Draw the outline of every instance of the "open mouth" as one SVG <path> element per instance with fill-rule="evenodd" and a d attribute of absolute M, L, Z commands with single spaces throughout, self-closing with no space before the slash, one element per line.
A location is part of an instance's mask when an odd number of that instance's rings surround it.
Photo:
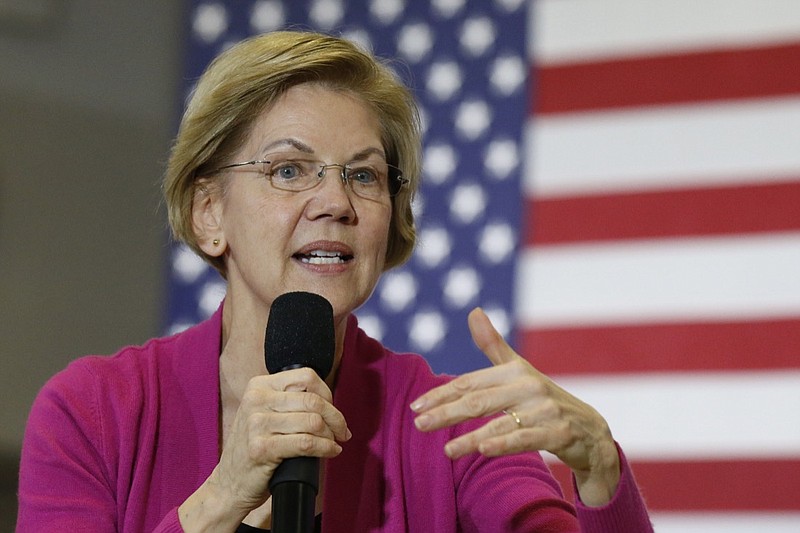
<path fill-rule="evenodd" d="M 295 258 L 299 259 L 301 262 L 309 264 L 318 265 L 341 264 L 346 262 L 352 260 L 353 256 L 333 251 L 314 250 L 308 253 L 303 253 L 295 254 Z"/>

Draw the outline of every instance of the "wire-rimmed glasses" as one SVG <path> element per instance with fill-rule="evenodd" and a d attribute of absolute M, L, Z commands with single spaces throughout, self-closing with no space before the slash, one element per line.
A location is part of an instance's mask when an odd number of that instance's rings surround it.
<path fill-rule="evenodd" d="M 387 163 L 381 159 L 373 157 L 344 164 L 327 163 L 309 158 L 303 154 L 293 153 L 272 153 L 260 159 L 230 164 L 218 168 L 208 174 L 213 174 L 226 169 L 248 166 L 253 166 L 268 179 L 275 188 L 286 191 L 299 192 L 315 188 L 324 178 L 328 168 L 338 168 L 340 178 L 357 196 L 372 200 L 394 197 L 408 182 L 407 178 L 403 177 L 400 169 Z"/>

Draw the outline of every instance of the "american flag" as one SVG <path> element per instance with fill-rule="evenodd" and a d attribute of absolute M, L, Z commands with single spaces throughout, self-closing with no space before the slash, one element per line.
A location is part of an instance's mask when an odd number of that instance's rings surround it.
<path fill-rule="evenodd" d="M 342 35 L 387 58 L 418 96 L 425 126 L 423 187 L 415 205 L 421 241 L 410 263 L 385 274 L 370 302 L 357 312 L 363 328 L 395 350 L 422 352 L 438 372 L 462 373 L 488 364 L 470 341 L 465 315 L 477 304 L 487 310 L 494 323 L 534 365 L 603 413 L 629 456 L 659 532 L 800 532 L 800 3 L 795 0 L 359 0 L 193 0 L 187 12 L 186 90 L 216 53 L 247 35 L 289 27 L 315 29 Z M 182 246 L 171 251 L 168 329 L 177 331 L 213 313 L 225 291 L 222 280 Z M 563 467 L 552 463 L 558 478 L 567 479 Z"/>

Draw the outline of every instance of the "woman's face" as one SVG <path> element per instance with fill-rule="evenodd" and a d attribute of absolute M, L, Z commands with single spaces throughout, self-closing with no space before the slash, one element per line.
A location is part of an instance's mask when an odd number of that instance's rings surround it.
<path fill-rule="evenodd" d="M 332 303 L 335 318 L 340 321 L 369 298 L 383 270 L 392 210 L 390 198 L 364 199 L 351 191 L 341 181 L 339 167 L 328 168 L 324 179 L 314 188 L 298 192 L 279 190 L 254 166 L 242 166 L 227 171 L 225 193 L 212 196 L 206 208 L 218 227 L 216 237 L 220 240 L 216 253 L 225 250 L 228 282 L 228 304 L 253 310 L 266 309 L 278 295 L 291 291 L 307 291 L 322 295 Z M 378 120 L 374 113 L 355 96 L 309 83 L 292 88 L 256 120 L 248 140 L 232 162 L 264 159 L 267 154 L 285 152 L 331 164 L 343 164 L 367 158 L 385 161 Z"/>

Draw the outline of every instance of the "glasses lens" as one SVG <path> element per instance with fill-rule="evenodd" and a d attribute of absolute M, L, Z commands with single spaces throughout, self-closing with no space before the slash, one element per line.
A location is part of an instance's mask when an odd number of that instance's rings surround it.
<path fill-rule="evenodd" d="M 360 197 L 371 199 L 378 199 L 394 196 L 400 189 L 403 183 L 400 170 L 382 161 L 374 160 L 353 162 L 344 166 L 303 158 L 300 154 L 283 153 L 266 155 L 264 172 L 275 188 L 290 191 L 301 191 L 311 189 L 320 183 L 329 169 L 334 168 L 340 172 L 344 171 L 347 183 L 353 192 Z"/>

